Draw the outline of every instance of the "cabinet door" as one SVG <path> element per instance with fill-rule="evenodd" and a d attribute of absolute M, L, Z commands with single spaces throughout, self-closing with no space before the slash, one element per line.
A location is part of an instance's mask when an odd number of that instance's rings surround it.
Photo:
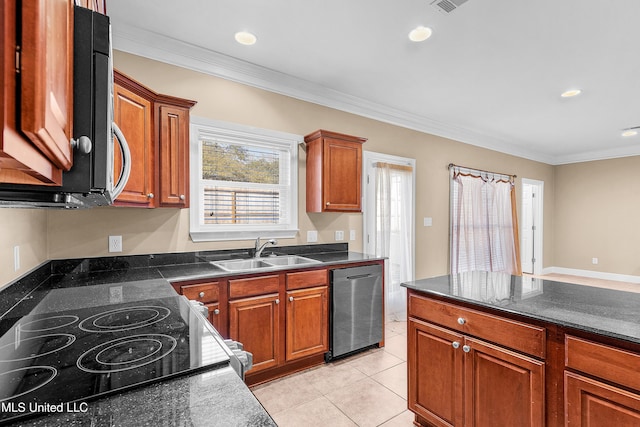
<path fill-rule="evenodd" d="M 594 427 L 601 426 L 634 427 L 640 426 L 640 395 L 633 393 L 578 375 L 565 371 L 565 425 L 573 427 Z"/>
<path fill-rule="evenodd" d="M 120 128 L 127 140 L 131 152 L 132 164 L 130 177 L 123 191 L 116 201 L 116 205 L 151 207 L 155 206 L 154 157 L 152 130 L 152 102 L 145 98 L 117 84 L 114 87 L 114 120 Z M 119 171 L 121 167 L 121 159 L 119 150 L 115 149 L 115 170 Z"/>
<path fill-rule="evenodd" d="M 471 338 L 466 338 L 463 350 L 465 354 L 465 425 L 479 427 L 510 426 L 544 426 L 544 363 L 512 351 Z"/>
<path fill-rule="evenodd" d="M 188 190 L 189 184 L 189 143 L 188 139 L 189 119 L 189 111 L 185 109 L 161 104 L 158 108 L 159 118 L 159 205 L 163 207 L 172 207 L 185 208 L 189 206 Z"/>
<path fill-rule="evenodd" d="M 328 351 L 328 286 L 317 287 L 287 292 L 286 322 L 286 360 L 288 361 Z"/>
<path fill-rule="evenodd" d="M 72 134 L 73 108 L 73 2 L 69 0 L 49 0 L 45 1 L 22 1 L 22 13 L 21 88 L 21 129 L 29 138 L 46 156 L 54 165 L 64 170 L 69 170 L 72 165 L 72 152 L 70 142 Z"/>
<path fill-rule="evenodd" d="M 461 349 L 464 337 L 445 329 L 411 318 L 408 325 L 408 408 L 435 426 L 441 427 L 450 426 L 463 426 L 463 353 Z"/>
<path fill-rule="evenodd" d="M 29 184 L 40 184 L 44 183 L 58 185 L 62 184 L 62 169 L 54 164 L 21 130 L 21 113 L 26 113 L 25 109 L 34 110 L 36 106 L 21 106 L 20 79 L 24 72 L 15 72 L 20 65 L 17 59 L 17 47 L 23 43 L 18 37 L 18 27 L 20 23 L 21 11 L 16 0 L 5 0 L 0 3 L 0 30 L 2 37 L 2 49 L 0 53 L 0 90 L 2 94 L 2 103 L 0 103 L 0 119 L 2 123 L 2 131 L 0 135 L 0 182 L 6 183 Z M 46 10 L 46 4 L 33 2 L 29 2 L 29 7 L 42 8 Z M 30 70 L 30 74 L 37 73 L 46 74 L 47 70 L 43 67 Z M 67 32 L 66 23 L 62 22 L 65 27 L 59 29 L 61 38 Z M 67 69 L 56 70 L 59 78 L 66 75 Z M 29 33 L 32 28 L 22 28 L 23 34 Z M 67 112 L 60 113 L 71 123 L 71 117 L 67 117 Z M 21 53 L 28 48 L 22 46 Z M 33 28 L 35 32 L 41 28 Z M 65 101 L 63 105 L 71 105 Z"/>
<path fill-rule="evenodd" d="M 253 354 L 253 366 L 250 372 L 252 373 L 277 366 L 280 361 L 280 319 L 278 294 L 267 295 L 236 300 L 229 302 L 229 334 L 230 338 L 243 344 L 245 350 Z"/>
<path fill-rule="evenodd" d="M 329 138 L 325 138 L 323 152 L 324 161 L 323 168 L 323 199 L 324 203 L 323 210 L 328 211 L 340 211 L 361 212 L 361 168 L 362 144 Z"/>
<path fill-rule="evenodd" d="M 208 318 L 209 322 L 213 325 L 220 334 L 224 336 L 223 332 L 220 329 L 221 323 L 220 321 L 221 317 L 221 313 L 220 306 L 218 302 L 214 303 L 205 304 L 208 310 Z"/>

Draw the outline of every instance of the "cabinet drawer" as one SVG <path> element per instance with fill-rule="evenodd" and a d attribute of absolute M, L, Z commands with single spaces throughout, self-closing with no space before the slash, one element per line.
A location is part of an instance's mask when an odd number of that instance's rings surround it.
<path fill-rule="evenodd" d="M 262 295 L 272 293 L 277 293 L 279 290 L 279 284 L 280 280 L 278 275 L 271 275 L 269 276 L 265 276 L 242 279 L 233 279 L 229 280 L 229 298 L 231 299 L 252 296 Z"/>
<path fill-rule="evenodd" d="M 531 325 L 470 309 L 412 294 L 409 297 L 409 314 L 463 333 L 487 340 L 539 358 L 545 358 L 546 348 L 546 339 L 545 328 Z"/>
<path fill-rule="evenodd" d="M 181 293 L 185 296 L 190 300 L 196 300 L 204 303 L 217 302 L 219 298 L 219 287 L 217 282 L 211 283 L 192 285 L 184 285 L 180 287 Z"/>
<path fill-rule="evenodd" d="M 636 390 L 640 390 L 640 376 L 638 376 L 638 367 L 640 367 L 640 354 L 593 342 L 567 335 L 565 339 L 565 366 Z"/>
<path fill-rule="evenodd" d="M 327 272 L 326 268 L 321 270 L 307 271 L 291 273 L 286 274 L 286 286 L 287 290 L 299 289 L 318 286 L 325 286 L 327 283 Z"/>

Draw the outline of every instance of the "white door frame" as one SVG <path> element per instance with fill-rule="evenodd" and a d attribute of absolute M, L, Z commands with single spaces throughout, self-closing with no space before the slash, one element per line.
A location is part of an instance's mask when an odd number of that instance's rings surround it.
<path fill-rule="evenodd" d="M 533 213 L 535 230 L 534 231 L 534 251 L 533 256 L 535 260 L 533 267 L 533 274 L 538 275 L 542 274 L 543 266 L 543 242 L 544 196 L 544 181 L 522 178 L 522 185 L 529 185 L 535 187 L 534 192 L 535 196 L 533 206 L 534 208 Z M 521 253 L 523 252 L 521 247 Z"/>
<path fill-rule="evenodd" d="M 375 169 L 372 164 L 378 162 L 383 162 L 400 165 L 406 165 L 411 166 L 413 170 L 412 175 L 412 210 L 414 214 L 414 220 L 411 225 L 411 234 L 414 236 L 411 249 L 412 253 L 412 265 L 413 267 L 412 276 L 415 280 L 415 218 L 416 186 L 416 160 L 414 159 L 381 153 L 367 151 L 363 151 L 362 186 L 363 225 L 362 234 L 362 244 L 363 252 L 370 254 L 375 254 L 374 240 L 368 237 L 372 231 L 370 228 L 375 226 Z"/>

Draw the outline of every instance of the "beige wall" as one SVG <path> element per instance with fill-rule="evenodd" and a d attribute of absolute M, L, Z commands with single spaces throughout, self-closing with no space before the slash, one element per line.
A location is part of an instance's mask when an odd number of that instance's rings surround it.
<path fill-rule="evenodd" d="M 555 265 L 559 267 L 640 276 L 640 209 L 640 156 L 556 166 L 555 230 Z M 597 265 L 591 264 L 594 257 L 599 259 Z"/>
<path fill-rule="evenodd" d="M 449 163 L 518 175 L 517 190 L 519 194 L 521 177 L 545 181 L 545 266 L 552 265 L 553 255 L 552 213 L 554 205 L 554 167 L 395 126 L 214 77 L 116 51 L 115 64 L 118 69 L 158 92 L 199 101 L 191 113 L 204 117 L 302 135 L 321 128 L 368 138 L 364 150 L 416 158 L 416 278 L 447 273 L 448 266 L 448 228 L 449 192 L 447 167 Z M 46 256 L 51 259 L 82 257 L 108 256 L 107 239 L 109 235 L 123 235 L 124 254 L 176 252 L 224 248 L 250 247 L 251 241 L 192 243 L 188 236 L 189 210 L 118 208 L 110 207 L 83 211 L 47 211 L 48 233 Z M 357 229 L 357 240 L 349 243 L 352 250 L 361 250 L 362 215 L 358 214 L 307 214 L 304 207 L 305 153 L 300 149 L 299 237 L 295 239 L 281 239 L 282 244 L 304 243 L 307 229 L 319 230 L 319 243 L 333 242 L 333 230 Z M 422 217 L 433 217 L 433 227 L 422 227 Z M 19 213 L 7 213 L 7 223 L 18 220 Z M 2 241 L 0 250 L 8 252 L 9 246 Z"/>
<path fill-rule="evenodd" d="M 553 167 L 387 124 L 180 68 L 116 51 L 115 65 L 120 70 L 156 91 L 199 101 L 192 111 L 193 115 L 302 135 L 321 128 L 369 138 L 363 149 L 417 159 L 416 247 L 417 277 L 446 273 L 448 266 L 448 176 L 447 165 L 452 162 L 546 181 L 547 209 L 553 209 Z M 107 255 L 107 235 L 112 234 L 122 235 L 125 253 L 185 251 L 220 248 L 250 247 L 252 241 L 194 244 L 188 237 L 188 211 L 169 209 L 144 210 L 128 208 L 105 208 L 87 211 L 69 212 L 51 211 L 49 215 L 49 257 L 54 258 Z M 333 230 L 357 229 L 357 240 L 349 243 L 352 249 L 361 250 L 362 215 L 358 214 L 307 214 L 304 207 L 305 153 L 300 149 L 299 235 L 298 239 L 280 240 L 284 244 L 305 243 L 306 230 L 319 229 L 319 242 L 333 242 Z M 433 227 L 422 227 L 422 217 L 433 217 Z M 551 226 L 545 238 L 552 242 Z M 544 258 L 552 260 L 552 253 L 546 253 Z"/>
<path fill-rule="evenodd" d="M 0 287 L 12 280 L 23 275 L 43 262 L 47 260 L 47 209 L 16 209 L 2 208 L 0 212 Z M 14 271 L 14 246 L 19 246 L 20 270 Z"/>

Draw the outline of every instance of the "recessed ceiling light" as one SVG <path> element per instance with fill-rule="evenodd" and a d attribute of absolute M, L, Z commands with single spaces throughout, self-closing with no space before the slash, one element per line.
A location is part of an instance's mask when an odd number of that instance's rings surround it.
<path fill-rule="evenodd" d="M 621 135 L 624 137 L 629 137 L 634 136 L 638 134 L 638 131 L 633 129 L 626 129 L 628 130 L 624 130 Z"/>
<path fill-rule="evenodd" d="M 416 42 L 421 42 L 426 40 L 431 37 L 432 33 L 432 29 L 428 27 L 420 26 L 418 26 L 410 32 L 408 36 L 411 41 Z"/>
<path fill-rule="evenodd" d="M 580 94 L 581 94 L 582 91 L 579 89 L 571 89 L 573 90 L 568 90 L 562 93 L 561 96 L 561 97 L 565 98 L 574 97 Z"/>
<path fill-rule="evenodd" d="M 257 39 L 257 37 L 253 34 L 249 32 L 243 31 L 235 33 L 235 40 L 239 43 L 245 45 L 252 45 L 256 43 Z"/>

